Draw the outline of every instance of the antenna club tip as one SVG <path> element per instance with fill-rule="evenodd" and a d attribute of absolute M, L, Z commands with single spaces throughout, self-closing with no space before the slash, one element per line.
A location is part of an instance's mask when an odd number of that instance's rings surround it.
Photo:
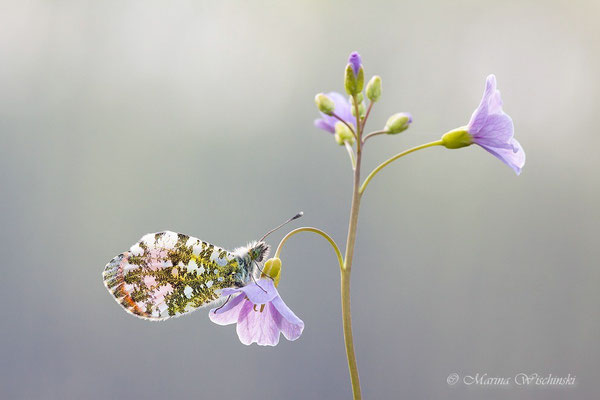
<path fill-rule="evenodd" d="M 296 214 L 296 215 L 277 227 L 267 232 L 259 241 L 260 242 L 261 242 L 270 234 L 274 232 L 288 223 L 303 216 L 304 213 L 301 210 L 300 212 Z"/>

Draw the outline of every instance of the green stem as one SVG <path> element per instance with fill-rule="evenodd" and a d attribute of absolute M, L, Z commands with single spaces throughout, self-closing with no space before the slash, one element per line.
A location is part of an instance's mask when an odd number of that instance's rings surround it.
<path fill-rule="evenodd" d="M 359 192 L 360 174 L 361 158 L 362 152 L 360 147 L 357 152 L 357 162 L 354 177 L 354 184 L 351 208 L 349 221 L 349 225 L 345 256 L 344 267 L 341 272 L 341 299 L 343 326 L 345 344 L 353 394 L 355 400 L 359 400 L 362 398 L 356 356 L 354 348 L 353 335 L 352 329 L 350 299 L 350 281 L 354 250 L 356 238 L 357 227 L 361 196 Z"/>
<path fill-rule="evenodd" d="M 281 251 L 282 247 L 289 238 L 296 234 L 300 232 L 312 232 L 320 235 L 326 239 L 330 243 L 334 250 L 341 270 L 343 267 L 343 261 L 342 257 L 341 252 L 335 241 L 325 232 L 313 227 L 301 227 L 289 232 L 280 242 L 276 250 L 274 257 L 279 258 Z"/>
<path fill-rule="evenodd" d="M 345 141 L 344 143 L 350 158 L 353 170 L 356 168 L 356 162 L 353 148 L 352 147 L 348 141 Z"/>
<path fill-rule="evenodd" d="M 358 132 L 356 163 L 354 174 L 353 193 L 349 220 L 349 224 L 345 255 L 344 260 L 344 267 L 341 271 L 341 299 L 343 330 L 349 371 L 354 400 L 358 400 L 362 399 L 360 383 L 355 351 L 354 347 L 351 314 L 350 289 L 350 281 L 354 250 L 357 232 L 357 228 L 361 197 L 361 193 L 359 192 L 362 151 L 361 140 L 362 142 L 362 128 Z M 355 96 L 355 107 L 357 122 L 357 126 L 361 126 L 359 112 Z"/>
<path fill-rule="evenodd" d="M 364 131 L 364 128 L 368 119 L 372 108 L 374 104 L 374 102 L 370 101 L 366 112 L 365 117 L 363 120 L 361 128 L 361 132 Z"/>
<path fill-rule="evenodd" d="M 350 272 L 352 260 L 352 255 L 348 258 L 350 247 L 347 246 L 346 253 L 346 258 L 350 260 L 350 263 L 344 263 L 341 252 L 335 241 L 325 232 L 313 227 L 300 227 L 288 233 L 280 242 L 276 250 L 274 257 L 279 258 L 284 244 L 294 235 L 301 232 L 312 232 L 318 234 L 326 239 L 331 245 L 335 252 L 340 267 L 341 275 L 342 311 L 343 318 L 344 336 L 348 358 L 348 362 L 351 378 L 354 399 L 361 399 L 361 394 L 355 354 L 354 350 L 351 324 L 350 303 Z M 351 227 L 349 232 L 352 232 L 351 238 L 351 246 L 354 247 L 354 242 L 356 235 L 356 230 L 359 204 L 353 202 L 351 217 Z"/>
<path fill-rule="evenodd" d="M 372 137 L 375 136 L 383 134 L 387 134 L 389 132 L 386 130 L 380 130 L 382 131 L 378 131 L 372 132 L 365 136 L 363 140 L 363 144 L 366 143 L 367 140 Z"/>
<path fill-rule="evenodd" d="M 436 141 L 417 146 L 407 150 L 396 155 L 387 160 L 374 169 L 367 177 L 360 188 L 359 191 L 360 194 L 364 193 L 365 190 L 368 184 L 374 176 L 386 166 L 396 160 L 406 155 L 416 151 L 430 147 L 441 145 L 443 144 L 442 140 Z"/>

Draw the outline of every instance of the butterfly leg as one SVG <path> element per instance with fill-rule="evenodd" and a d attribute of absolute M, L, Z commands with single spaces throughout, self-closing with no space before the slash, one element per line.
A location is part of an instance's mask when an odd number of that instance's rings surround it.
<path fill-rule="evenodd" d="M 252 279 L 256 285 L 257 286 L 265 293 L 267 293 L 267 292 L 264 288 L 259 285 L 254 277 L 255 276 L 250 275 L 252 276 Z"/>
<path fill-rule="evenodd" d="M 231 295 L 229 295 L 224 303 L 225 304 L 223 304 L 214 310 L 215 315 L 216 313 L 216 312 L 223 308 L 229 301 L 231 297 Z"/>

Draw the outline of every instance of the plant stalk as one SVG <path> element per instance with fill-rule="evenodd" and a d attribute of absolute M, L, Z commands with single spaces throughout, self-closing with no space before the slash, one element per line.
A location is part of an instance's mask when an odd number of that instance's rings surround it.
<path fill-rule="evenodd" d="M 350 294 L 350 289 L 351 273 L 356 236 L 361 197 L 359 190 L 360 186 L 360 177 L 362 153 L 361 138 L 362 130 L 359 130 L 357 143 L 356 166 L 354 170 L 354 182 L 346 249 L 344 260 L 344 267 L 341 272 L 341 299 L 342 315 L 344 338 L 354 400 L 361 400 L 362 396 L 356 357 L 354 346 L 351 317 Z M 357 118 L 357 126 L 361 126 L 360 121 L 357 104 L 355 99 L 356 112 Z"/>
<path fill-rule="evenodd" d="M 367 177 L 363 183 L 359 190 L 359 195 L 363 194 L 367 186 L 373 177 L 380 171 L 385 167 L 394 161 L 404 156 L 416 151 L 427 148 L 444 144 L 441 140 L 436 141 L 417 146 L 402 152 L 390 158 L 375 168 Z"/>

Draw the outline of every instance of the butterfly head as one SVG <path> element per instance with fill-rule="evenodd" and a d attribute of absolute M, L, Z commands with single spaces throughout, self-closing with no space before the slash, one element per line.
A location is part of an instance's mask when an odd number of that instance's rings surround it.
<path fill-rule="evenodd" d="M 251 261 L 254 261 L 258 263 L 262 263 L 264 259 L 268 257 L 270 246 L 264 242 L 260 241 L 249 244 L 248 249 L 248 255 Z"/>
<path fill-rule="evenodd" d="M 259 240 L 248 244 L 247 246 L 236 249 L 234 253 L 240 261 L 242 266 L 239 281 L 246 283 L 253 277 L 257 280 L 262 272 L 261 264 L 266 260 L 269 254 L 270 247 L 263 241 L 267 236 L 288 223 L 301 217 L 304 213 L 300 212 L 279 226 L 269 231 Z"/>
<path fill-rule="evenodd" d="M 235 249 L 233 253 L 236 256 L 241 267 L 239 273 L 240 274 L 238 279 L 242 286 L 246 284 L 254 277 L 256 280 L 262 269 L 261 265 L 268 256 L 270 247 L 264 241 L 259 241 L 257 242 L 251 242 L 246 246 Z"/>

